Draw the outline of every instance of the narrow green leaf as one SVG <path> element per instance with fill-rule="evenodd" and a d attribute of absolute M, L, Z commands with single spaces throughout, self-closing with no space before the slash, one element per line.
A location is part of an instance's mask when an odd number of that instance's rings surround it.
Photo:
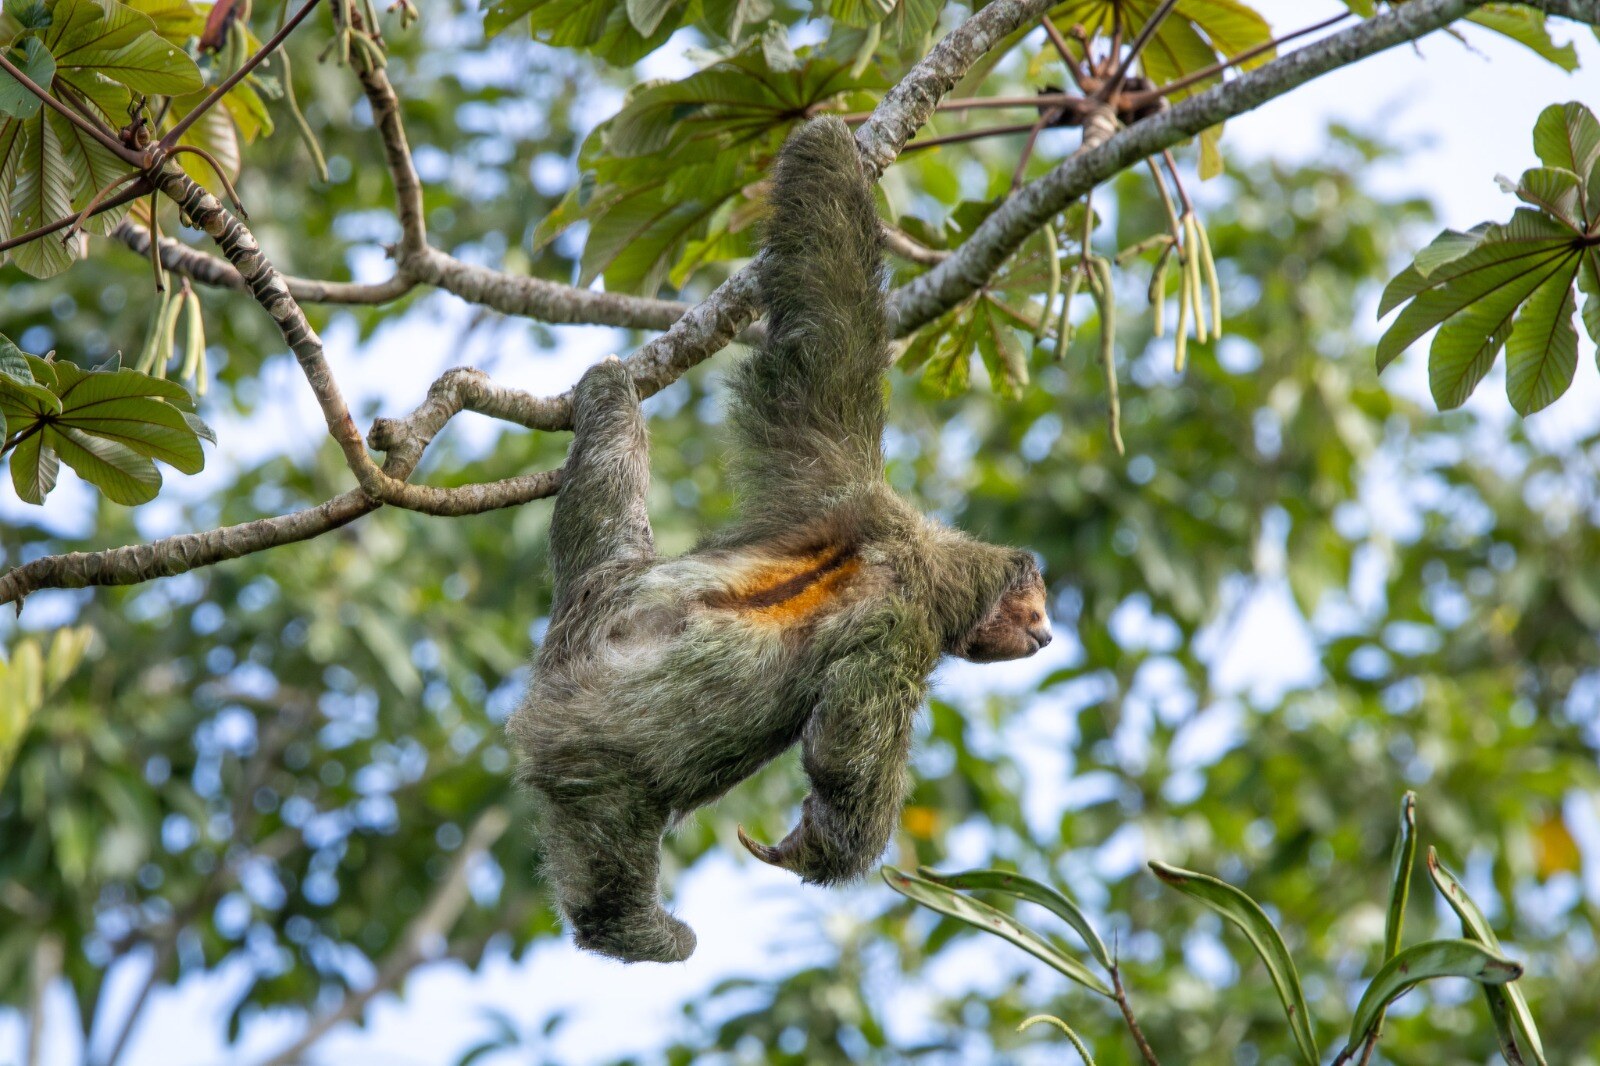
<path fill-rule="evenodd" d="M 1280 935 L 1260 906 L 1243 891 L 1217 878 L 1152 861 L 1148 865 L 1162 881 L 1211 908 L 1239 929 L 1251 943 L 1262 960 L 1278 993 L 1300 1052 L 1306 1061 L 1314 1066 L 1320 1057 L 1310 1024 L 1307 1004 L 1292 960 Z"/>
<path fill-rule="evenodd" d="M 1417 848 L 1416 825 L 1416 794 L 1408 790 L 1402 798 L 1398 832 L 1391 860 L 1391 893 L 1386 922 L 1384 956 L 1386 960 L 1393 958 L 1399 952 L 1403 932 L 1405 912 Z"/>
<path fill-rule="evenodd" d="M 8 58 L 36 85 L 48 88 L 54 78 L 56 67 L 55 59 L 41 40 L 30 36 L 21 43 L 20 50 L 12 49 Z M 30 119 L 38 114 L 44 102 L 8 73 L 0 71 L 0 113 L 19 119 Z"/>
<path fill-rule="evenodd" d="M 1354 1015 L 1349 1042 L 1343 1053 L 1344 1057 L 1352 1056 L 1376 1023 L 1381 1013 L 1401 995 L 1423 981 L 1440 977 L 1461 977 L 1487 985 L 1499 985 L 1517 979 L 1523 972 L 1521 965 L 1473 941 L 1457 939 L 1428 941 L 1403 950 L 1382 967 L 1361 998 Z"/>
<path fill-rule="evenodd" d="M 942 874 L 925 867 L 920 867 L 917 875 L 935 884 L 954 889 L 1001 892 L 1043 907 L 1068 923 L 1082 938 L 1098 962 L 1109 971 L 1113 965 L 1109 952 L 1080 908 L 1065 894 L 1040 882 L 1015 873 L 999 870 L 973 870 L 952 874 Z"/>
<path fill-rule="evenodd" d="M 20 384 L 32 385 L 34 381 L 25 355 L 5 334 L 0 334 L 0 375 L 7 375 Z"/>
<path fill-rule="evenodd" d="M 987 295 L 980 298 L 974 325 L 977 348 L 990 377 L 992 387 L 1001 394 L 1013 397 L 1019 397 L 1028 380 L 1025 349 L 1017 332 L 1005 319 L 994 299 Z"/>
<path fill-rule="evenodd" d="M 1534 1066 L 1547 1066 L 1541 1038 L 1525 998 L 1517 984 L 1507 984 L 1502 986 L 1485 986 L 1484 990 L 1503 1048 L 1510 1046 L 1514 1053 L 1525 1060 L 1531 1055 Z M 1430 847 L 1426 859 L 1427 868 L 1436 888 L 1459 918 L 1464 936 L 1499 953 L 1500 942 L 1484 915 L 1452 873 L 1440 862 L 1434 849 Z M 1507 1061 L 1516 1061 L 1509 1053 Z"/>
<path fill-rule="evenodd" d="M 918 904 L 1001 938 L 1029 953 L 1080 985 L 1105 997 L 1112 998 L 1113 994 L 1110 988 L 1076 959 L 1062 952 L 1044 938 L 991 906 L 953 890 L 885 865 L 881 873 L 890 887 Z"/>
<path fill-rule="evenodd" d="M 1577 334 L 1572 319 L 1577 304 L 1573 284 L 1579 258 L 1574 254 L 1564 267 L 1546 277 L 1524 305 L 1514 324 L 1507 342 L 1507 394 L 1513 406 L 1520 414 L 1527 416 L 1549 405 L 1569 387 L 1576 369 L 1577 355 Z"/>

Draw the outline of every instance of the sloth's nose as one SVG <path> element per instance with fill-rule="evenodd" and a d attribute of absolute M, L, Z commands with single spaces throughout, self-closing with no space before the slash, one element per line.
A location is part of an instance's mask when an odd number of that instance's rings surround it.
<path fill-rule="evenodd" d="M 1042 649 L 1053 641 L 1053 633 L 1048 628 L 1039 628 L 1041 629 L 1030 630 L 1030 636 L 1036 641 L 1038 648 Z"/>

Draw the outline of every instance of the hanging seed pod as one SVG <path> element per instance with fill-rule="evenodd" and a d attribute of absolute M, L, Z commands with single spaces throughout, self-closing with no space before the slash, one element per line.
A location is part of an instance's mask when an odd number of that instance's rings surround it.
<path fill-rule="evenodd" d="M 1222 313 L 1220 287 L 1215 262 L 1206 227 L 1196 218 L 1196 230 L 1199 240 L 1199 247 L 1211 297 L 1212 331 L 1214 338 L 1220 338 L 1222 331 Z"/>
<path fill-rule="evenodd" d="M 1196 226 L 1195 218 L 1192 212 L 1186 212 L 1182 218 L 1185 238 L 1185 282 L 1189 289 L 1191 303 L 1194 314 L 1195 338 L 1199 343 L 1206 343 L 1208 339 L 1201 289 L 1201 267 L 1198 246 L 1199 242 L 1195 234 Z"/>
<path fill-rule="evenodd" d="M 293 86 L 293 75 L 287 50 L 280 50 L 275 57 L 282 65 L 283 98 L 291 113 L 301 139 L 312 158 L 319 180 L 325 184 L 331 180 L 324 154 L 316 136 L 298 103 Z"/>
<path fill-rule="evenodd" d="M 155 303 L 140 354 L 134 366 L 135 370 L 145 374 L 153 374 L 158 360 L 164 362 L 163 355 L 170 355 L 170 346 L 163 352 L 160 346 L 160 339 L 164 333 L 163 328 L 172 294 L 163 289 Z"/>
<path fill-rule="evenodd" d="M 1107 390 L 1110 437 L 1119 456 L 1126 454 L 1121 432 L 1120 398 L 1115 359 L 1116 308 L 1109 261 L 1099 257 L 1092 257 L 1091 293 L 1095 296 L 1099 308 L 1100 322 L 1100 354 Z"/>
<path fill-rule="evenodd" d="M 1155 265 L 1147 295 L 1153 311 L 1153 328 L 1155 337 L 1160 338 L 1164 335 L 1165 302 L 1167 275 L 1171 259 L 1176 245 L 1168 243 L 1164 248 Z"/>
<path fill-rule="evenodd" d="M 1047 223 L 1042 230 L 1046 245 L 1046 255 L 1050 272 L 1050 278 L 1046 298 L 1033 333 L 1033 340 L 1036 347 L 1048 331 L 1051 310 L 1060 292 L 1062 279 L 1059 256 L 1059 246 L 1053 224 Z"/>
<path fill-rule="evenodd" d="M 186 283 L 182 296 L 185 313 L 185 353 L 179 377 L 192 382 L 193 390 L 197 396 L 203 396 L 206 391 L 205 336 L 200 304 L 197 294 Z"/>
<path fill-rule="evenodd" d="M 1086 264 L 1073 267 L 1069 275 L 1063 297 L 1057 332 L 1058 341 L 1055 358 L 1058 363 L 1062 360 L 1073 338 L 1074 332 L 1070 317 L 1071 304 L 1079 292 L 1085 276 Z"/>

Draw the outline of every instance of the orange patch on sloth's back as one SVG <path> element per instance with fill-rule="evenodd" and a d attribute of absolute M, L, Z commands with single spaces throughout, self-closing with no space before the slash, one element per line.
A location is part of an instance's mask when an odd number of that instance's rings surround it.
<path fill-rule="evenodd" d="M 775 625 L 785 626 L 808 620 L 836 598 L 860 570 L 860 561 L 849 547 L 829 546 L 803 555 L 759 563 L 743 574 L 724 592 L 713 597 L 709 602 L 712 607 L 733 610 L 753 620 Z"/>

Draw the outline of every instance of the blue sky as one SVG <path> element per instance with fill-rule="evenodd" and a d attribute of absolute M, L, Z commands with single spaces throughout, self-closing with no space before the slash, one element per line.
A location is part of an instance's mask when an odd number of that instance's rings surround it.
<path fill-rule="evenodd" d="M 580 954 L 563 941 L 542 943 L 520 965 L 492 956 L 475 975 L 452 963 L 420 970 L 410 979 L 406 1001 L 384 995 L 369 1010 L 366 1030 L 344 1027 L 319 1045 L 318 1061 L 346 1063 L 438 1063 L 489 1032 L 481 1009 L 492 1006 L 531 1030 L 554 1009 L 569 1009 L 572 1020 L 555 1035 L 554 1052 L 562 1062 L 583 1063 L 656 1046 L 674 1022 L 677 1005 L 733 973 L 769 975 L 826 956 L 826 940 L 880 905 L 878 888 L 828 893 L 730 853 L 711 855 L 677 883 L 678 910 L 700 933 L 700 949 L 688 963 L 671 967 L 626 967 Z M 1469 30 L 1470 48 L 1437 33 L 1418 49 L 1402 48 L 1320 80 L 1229 124 L 1225 149 L 1238 154 L 1300 160 L 1315 156 L 1330 120 L 1382 133 L 1392 141 L 1415 146 L 1403 161 L 1376 169 L 1372 185 L 1384 192 L 1428 195 L 1438 204 L 1443 224 L 1458 228 L 1508 215 L 1511 206 L 1493 178 L 1534 164 L 1529 131 L 1543 106 L 1594 93 L 1600 45 L 1584 28 L 1574 28 L 1585 69 L 1570 77 L 1500 38 Z M 357 357 L 353 330 L 336 324 L 326 332 L 330 355 L 353 403 L 379 397 L 387 410 L 406 409 L 419 398 L 421 377 L 401 383 L 382 380 L 383 350 L 404 345 L 411 366 L 422 364 L 417 353 L 437 352 L 438 369 L 487 356 L 456 346 L 466 309 L 449 297 L 435 296 L 427 313 L 380 332 Z M 1312 681 L 1318 672 L 1303 625 L 1284 594 L 1269 587 L 1254 595 L 1213 662 L 1224 689 L 1244 693 Z M 179 1066 L 225 1061 L 221 1022 L 240 983 L 227 970 L 156 993 L 125 1062 L 139 1066 Z M 260 458 L 237 449 L 248 440 L 318 439 L 322 421 L 290 360 L 277 362 L 261 392 L 287 398 L 258 416 L 276 426 L 274 434 L 252 434 L 251 423 L 227 427 L 221 459 L 187 489 L 200 492 L 224 477 L 227 466 Z M 613 330 L 563 328 L 559 352 L 532 358 L 532 348 L 496 359 L 496 378 L 543 394 L 565 388 L 589 362 L 625 343 Z M 1026 783 L 1028 804 L 1046 813 L 1064 801 L 1070 741 L 1057 716 L 1023 713 L 1012 724 L 1043 753 Z M 1555 446 L 1594 424 L 1600 385 L 1593 359 L 1585 356 L 1573 391 L 1531 423 L 1537 437 Z M 1070 638 L 1035 660 L 1001 667 L 947 669 L 941 683 L 966 694 L 1021 687 L 1073 654 Z M 246 1026 L 242 1062 L 262 1058 L 292 1039 L 301 1025 L 298 1016 L 285 1012 Z M 1341 10 L 1336 1 L 1260 0 L 1257 5 L 1281 32 Z M 48 1063 L 77 1060 L 65 991 L 50 1000 Z M 1423 345 L 1384 375 L 1389 387 L 1427 400 Z M 889 1003 L 890 1032 L 916 1032 L 919 996 L 907 990 Z M 1109 867 L 1143 861 L 1139 840 L 1109 841 L 1097 858 Z M 49 508 L 70 526 L 82 500 L 66 472 Z M 1493 419 L 1509 417 L 1499 379 L 1492 379 L 1472 401 Z M 72 602 L 39 596 L 29 602 L 30 624 L 45 624 Z M 22 1043 L 18 1018 L 0 1014 L 0 1062 Z M 140 514 L 148 533 L 168 532 L 175 514 L 153 503 Z M 110 996 L 128 998 L 143 976 L 127 965 L 113 974 Z M 1224 736 L 1238 718 L 1222 706 L 1198 750 Z M 450 429 L 488 445 L 494 428 L 462 419 Z M 688 64 L 680 49 L 651 62 L 663 71 Z M 964 973 L 934 972 L 935 984 L 970 980 Z M 0 520 L 22 506 L 0 495 Z M 962 840 L 951 839 L 952 862 L 959 862 Z"/>

